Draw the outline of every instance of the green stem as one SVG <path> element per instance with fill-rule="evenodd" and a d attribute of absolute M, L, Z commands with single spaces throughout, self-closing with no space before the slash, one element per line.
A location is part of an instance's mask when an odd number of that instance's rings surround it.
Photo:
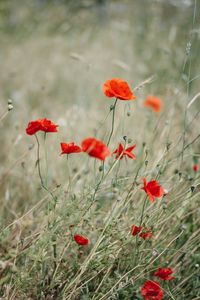
<path fill-rule="evenodd" d="M 69 184 L 69 191 L 71 191 L 71 178 L 70 174 L 71 174 L 70 170 L 69 161 L 69 156 L 67 153 L 67 169 Z"/>
<path fill-rule="evenodd" d="M 37 142 L 37 162 L 38 172 L 42 188 L 46 190 L 52 197 L 55 202 L 56 202 L 57 198 L 57 196 L 56 198 L 53 194 L 47 187 L 44 183 L 44 181 L 42 175 L 40 161 L 40 145 L 39 140 L 36 134 L 35 133 L 35 137 Z"/>
<path fill-rule="evenodd" d="M 87 212 L 90 209 L 93 204 L 94 203 L 97 192 L 103 180 L 105 172 L 104 171 L 104 167 L 105 163 L 103 160 L 102 167 L 102 175 L 100 180 L 96 186 L 95 189 L 91 202 L 90 206 L 87 208 Z M 110 142 L 110 141 L 112 137 L 114 131 L 115 117 L 115 110 L 118 98 L 117 100 L 117 97 L 112 108 L 112 116 L 111 129 L 107 144 L 108 147 Z"/>
<path fill-rule="evenodd" d="M 112 114 L 111 129 L 110 134 L 108 139 L 107 146 L 109 146 L 110 141 L 112 137 L 114 131 L 115 117 L 115 113 L 117 101 L 118 100 L 116 97 L 114 104 L 112 108 Z M 102 166 L 102 174 L 100 182 L 101 181 L 102 181 L 103 178 L 105 173 L 104 171 L 105 161 L 103 161 Z"/>
<path fill-rule="evenodd" d="M 41 184 L 42 187 L 47 191 L 48 191 L 45 185 L 44 184 L 41 171 L 40 158 L 40 144 L 36 133 L 35 136 L 37 144 L 37 162 L 38 172 Z"/>
<path fill-rule="evenodd" d="M 46 140 L 47 134 L 48 133 L 44 132 L 44 146 L 45 160 L 45 170 L 46 168 L 45 173 L 46 173 L 45 176 L 46 177 L 45 180 L 45 186 L 49 185 L 48 184 L 48 160 L 47 153 Z"/>
<path fill-rule="evenodd" d="M 140 225 L 138 226 L 141 226 L 143 221 L 144 213 L 145 208 L 147 201 L 147 197 L 148 199 L 147 195 L 144 201 L 141 214 Z"/>
<path fill-rule="evenodd" d="M 51 196 L 54 202 L 54 210 L 55 208 L 56 203 L 57 201 L 57 197 L 55 196 L 54 195 L 48 188 L 44 183 L 41 170 L 40 159 L 40 145 L 39 140 L 36 134 L 35 135 L 35 136 L 37 144 L 37 162 L 38 172 L 42 188 L 48 192 Z M 56 241 L 53 241 L 53 249 L 54 265 L 54 270 L 56 267 L 56 256 L 57 258 L 56 251 Z M 48 222 L 48 227 L 50 224 L 48 220 Z M 48 208 L 48 213 L 49 211 L 49 206 Z M 46 135 L 45 138 L 46 140 Z"/>
<path fill-rule="evenodd" d="M 108 139 L 107 146 L 109 146 L 110 141 L 113 134 L 115 121 L 115 112 L 117 101 L 118 100 L 116 97 L 116 99 L 113 106 L 112 111 L 112 116 L 111 131 Z"/>

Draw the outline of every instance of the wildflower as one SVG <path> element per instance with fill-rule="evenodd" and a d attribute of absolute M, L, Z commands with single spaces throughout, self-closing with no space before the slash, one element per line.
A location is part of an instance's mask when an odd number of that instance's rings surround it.
<path fill-rule="evenodd" d="M 155 276 L 162 280 L 166 281 L 176 278 L 170 275 L 174 272 L 173 271 L 170 267 L 167 268 L 160 268 L 154 273 L 154 277 Z"/>
<path fill-rule="evenodd" d="M 59 131 L 57 129 L 58 125 L 54 124 L 51 120 L 45 119 L 40 119 L 33 121 L 29 122 L 27 128 L 26 127 L 26 132 L 28 135 L 32 135 L 38 132 L 38 131 L 49 132 L 55 132 Z"/>
<path fill-rule="evenodd" d="M 131 230 L 131 234 L 134 236 L 136 236 L 142 229 L 142 227 L 140 226 L 133 225 Z"/>
<path fill-rule="evenodd" d="M 195 164 L 193 166 L 193 171 L 196 172 L 198 171 L 198 166 L 199 165 Z"/>
<path fill-rule="evenodd" d="M 132 153 L 133 149 L 137 146 L 135 144 L 125 149 L 124 148 L 122 144 L 120 143 L 118 147 L 113 153 L 114 154 L 116 154 L 116 159 L 120 157 L 121 160 L 124 157 L 122 156 L 126 156 L 132 159 L 136 159 L 135 155 Z"/>
<path fill-rule="evenodd" d="M 73 144 L 75 143 L 73 142 L 69 143 L 60 143 L 62 152 L 61 153 L 61 154 L 65 154 L 78 153 L 82 152 L 81 148 L 77 145 Z"/>
<path fill-rule="evenodd" d="M 75 240 L 77 244 L 84 246 L 88 245 L 89 241 L 87 238 L 81 235 L 76 234 L 75 236 L 74 234 L 74 240 Z"/>
<path fill-rule="evenodd" d="M 147 300 L 160 300 L 162 299 L 164 295 L 163 291 L 160 287 L 159 283 L 155 281 L 146 281 L 142 287 L 141 289 L 141 293 L 144 299 Z"/>
<path fill-rule="evenodd" d="M 150 201 L 153 202 L 155 201 L 155 198 L 159 198 L 163 196 L 164 195 L 164 191 L 162 187 L 160 186 L 159 185 L 157 181 L 155 180 L 151 181 L 147 183 L 147 182 L 146 178 L 143 179 L 144 185 L 142 188 L 147 194 L 149 198 Z"/>
<path fill-rule="evenodd" d="M 139 236 L 144 239 L 144 240 L 149 239 L 153 237 L 153 233 L 149 230 L 148 231 L 140 233 L 140 235 Z"/>
<path fill-rule="evenodd" d="M 87 153 L 91 156 L 104 161 L 106 158 L 106 157 L 110 155 L 110 152 L 107 146 L 101 141 L 94 138 L 86 138 L 86 139 L 82 141 L 82 151 Z"/>
<path fill-rule="evenodd" d="M 132 100 L 136 98 L 134 94 L 132 92 L 127 82 L 121 79 L 117 78 L 112 78 L 114 79 L 108 80 L 106 81 L 103 86 L 103 91 L 106 96 L 111 98 L 114 97 L 121 100 Z"/>
<path fill-rule="evenodd" d="M 146 101 L 144 103 L 145 106 L 149 107 L 155 112 L 159 112 L 161 109 L 162 104 L 162 100 L 154 96 L 147 96 Z"/>

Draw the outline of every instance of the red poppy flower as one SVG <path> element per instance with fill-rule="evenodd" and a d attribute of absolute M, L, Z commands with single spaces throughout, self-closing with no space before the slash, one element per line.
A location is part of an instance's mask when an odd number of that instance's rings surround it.
<path fill-rule="evenodd" d="M 106 81 L 103 86 L 103 91 L 106 96 L 111 98 L 114 97 L 121 100 L 132 100 L 136 98 L 132 92 L 127 82 L 121 79 L 117 78 L 112 78 L 114 79 L 108 80 Z"/>
<path fill-rule="evenodd" d="M 120 157 L 121 160 L 124 157 L 122 156 L 126 156 L 132 159 L 136 159 L 135 155 L 132 152 L 133 150 L 136 146 L 136 144 L 125 149 L 124 148 L 122 144 L 120 143 L 118 147 L 113 153 L 114 154 L 116 154 L 116 159 Z"/>
<path fill-rule="evenodd" d="M 153 235 L 151 231 L 148 231 L 140 233 L 140 235 L 139 236 L 144 239 L 144 240 L 149 239 L 153 237 Z"/>
<path fill-rule="evenodd" d="M 60 143 L 62 152 L 61 153 L 61 154 L 65 154 L 78 153 L 82 152 L 82 150 L 79 146 L 74 144 L 74 142 L 70 142 L 72 143 Z"/>
<path fill-rule="evenodd" d="M 89 241 L 87 238 L 81 235 L 76 234 L 75 236 L 74 234 L 74 240 L 75 240 L 77 244 L 84 246 L 88 245 Z"/>
<path fill-rule="evenodd" d="M 40 130 L 40 126 L 41 127 L 39 122 L 37 121 L 31 121 L 30 123 L 29 121 L 27 128 L 26 127 L 26 132 L 28 135 L 32 135 L 36 133 L 36 132 Z"/>
<path fill-rule="evenodd" d="M 141 289 L 141 293 L 144 299 L 147 300 L 160 300 L 162 299 L 164 295 L 163 291 L 160 287 L 159 283 L 155 281 L 146 281 L 142 287 Z"/>
<path fill-rule="evenodd" d="M 82 151 L 87 153 L 91 156 L 104 161 L 106 158 L 106 157 L 110 155 L 110 152 L 107 146 L 101 141 L 94 138 L 88 138 L 82 141 Z"/>
<path fill-rule="evenodd" d="M 147 96 L 146 101 L 144 103 L 145 106 L 149 107 L 155 112 L 159 112 L 161 110 L 162 104 L 162 100 L 154 96 Z"/>
<path fill-rule="evenodd" d="M 45 119 L 40 119 L 33 121 L 29 122 L 27 128 L 26 127 L 26 132 L 28 135 L 32 135 L 38 132 L 38 131 L 51 132 L 55 132 L 59 131 L 57 129 L 58 125 L 54 124 L 51 120 Z"/>
<path fill-rule="evenodd" d="M 196 172 L 198 171 L 198 166 L 199 165 L 195 164 L 193 166 L 193 171 Z"/>
<path fill-rule="evenodd" d="M 135 225 L 133 225 L 131 230 L 131 234 L 134 236 L 136 236 L 142 229 L 143 228 L 139 226 L 139 227 Z"/>
<path fill-rule="evenodd" d="M 170 267 L 166 268 L 160 268 L 154 273 L 154 277 L 155 276 L 162 280 L 167 281 L 175 278 L 176 277 L 170 275 L 174 272 L 173 271 Z"/>
<path fill-rule="evenodd" d="M 164 191 L 162 187 L 160 186 L 159 185 L 157 181 L 155 180 L 151 181 L 147 183 L 147 182 L 146 178 L 143 179 L 144 185 L 142 188 L 147 194 L 149 198 L 150 201 L 153 202 L 155 201 L 155 198 L 158 198 L 163 196 L 164 195 Z"/>

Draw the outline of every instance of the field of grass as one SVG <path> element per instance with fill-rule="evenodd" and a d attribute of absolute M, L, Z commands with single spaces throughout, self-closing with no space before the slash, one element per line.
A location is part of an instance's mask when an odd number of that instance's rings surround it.
<path fill-rule="evenodd" d="M 200 1 L 173 0 L 75 1 L 20 0 L 16 1 L 0 0 L 0 35 L 1 39 L 0 62 L 1 66 L 0 79 L 0 266 L 0 299 L 13 300 L 62 299 L 71 300 L 142 300 L 141 287 L 149 280 L 159 282 L 164 294 L 162 299 L 184 300 L 200 300 L 200 120 Z M 115 155 L 110 155 L 103 163 L 85 153 L 61 155 L 60 142 L 74 142 L 79 145 L 87 137 L 94 137 L 108 144 L 111 154 L 121 143 L 127 147 L 136 144 L 134 151 L 136 161 L 125 157 L 116 159 Z M 113 78 L 121 78 L 127 81 L 137 99 L 132 101 L 118 101 L 114 110 L 115 99 L 106 97 L 102 89 L 103 82 Z M 36 137 L 27 135 L 25 130 L 29 121 L 46 118 L 59 125 L 57 134 L 38 132 L 39 150 Z M 164 190 L 164 195 L 151 203 L 142 187 L 144 177 L 148 181 L 157 180 Z M 143 104 L 148 95 L 154 95 L 162 100 L 161 110 L 157 113 Z M 157 269 L 171 267 L 175 279 L 167 281 L 160 280 L 153 275 Z M 154 235 L 148 239 L 142 239 L 139 235 L 133 236 L 130 231 L 133 225 L 140 226 Z M 88 245 L 78 245 L 74 239 L 75 234 L 84 235 L 89 241 Z M 153 297 L 148 300 L 161 300 Z"/>

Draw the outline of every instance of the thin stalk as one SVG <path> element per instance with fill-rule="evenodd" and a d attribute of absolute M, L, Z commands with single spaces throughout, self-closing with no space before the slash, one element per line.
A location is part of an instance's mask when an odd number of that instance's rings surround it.
<path fill-rule="evenodd" d="M 49 194 L 50 192 L 50 194 L 55 202 L 56 202 L 57 198 L 57 196 L 56 198 L 53 194 L 47 187 L 44 183 L 44 181 L 42 175 L 40 161 L 40 144 L 36 133 L 35 136 L 37 143 L 37 162 L 38 172 L 42 188 L 45 189 Z"/>
<path fill-rule="evenodd" d="M 44 132 L 44 146 L 45 160 L 45 174 L 46 172 L 45 177 L 46 177 L 45 180 L 45 186 L 49 185 L 48 184 L 48 158 L 47 153 L 46 140 L 47 134 L 48 133 Z"/>
<path fill-rule="evenodd" d="M 112 108 L 112 118 L 111 125 L 111 129 L 108 140 L 107 145 L 108 147 L 109 145 L 114 131 L 115 117 L 115 113 L 117 101 L 118 100 L 116 97 L 114 104 Z M 102 181 L 105 172 L 104 171 L 105 162 L 103 160 L 102 167 L 102 174 L 100 182 L 101 181 Z"/>
<path fill-rule="evenodd" d="M 71 191 L 71 174 L 70 176 L 71 173 L 69 163 L 69 156 L 67 153 L 67 174 L 68 172 L 67 176 L 68 174 L 69 186 L 69 191 Z"/>
<path fill-rule="evenodd" d="M 40 145 L 39 140 L 37 136 L 37 134 L 35 134 L 35 136 L 37 144 L 37 162 L 38 172 L 42 188 L 48 192 L 51 196 L 54 202 L 54 210 L 57 201 L 57 197 L 52 193 L 44 183 L 41 170 L 40 159 Z M 53 274 L 56 268 L 57 251 L 56 248 L 56 240 L 54 240 L 53 243 L 53 251 L 54 263 L 54 267 Z M 49 212 L 49 203 L 48 205 L 48 214 Z M 50 225 L 48 220 L 48 226 Z M 45 137 L 46 139 L 46 136 Z"/>
<path fill-rule="evenodd" d="M 117 101 L 118 100 L 116 97 L 116 99 L 113 106 L 112 111 L 112 116 L 111 129 L 107 144 L 108 147 L 110 142 L 110 141 L 112 137 L 114 131 L 115 117 L 115 113 Z"/>
<path fill-rule="evenodd" d="M 90 210 L 90 209 L 93 204 L 95 200 L 96 195 L 102 182 L 104 178 L 105 173 L 104 171 L 104 167 L 105 163 L 103 160 L 102 167 L 102 175 L 99 182 L 97 184 L 94 191 L 91 202 L 90 206 L 88 207 L 86 211 Z M 115 118 L 115 112 L 117 101 L 118 100 L 116 97 L 114 104 L 112 108 L 112 116 L 111 129 L 108 140 L 107 145 L 108 147 L 111 140 L 114 130 Z"/>

